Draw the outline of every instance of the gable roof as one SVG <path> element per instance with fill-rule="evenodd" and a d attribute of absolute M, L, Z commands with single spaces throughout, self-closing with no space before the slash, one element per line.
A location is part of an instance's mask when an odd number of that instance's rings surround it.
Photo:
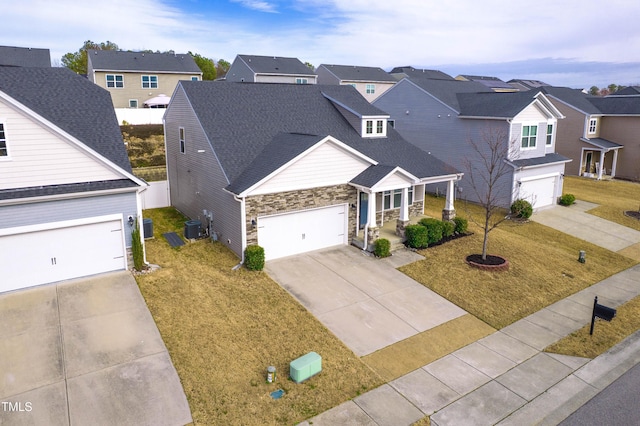
<path fill-rule="evenodd" d="M 345 65 L 322 64 L 319 66 L 324 68 L 340 80 L 345 81 L 381 82 L 389 82 L 393 83 L 397 81 L 393 76 L 386 72 L 382 68 L 376 67 L 350 66 Z"/>
<path fill-rule="evenodd" d="M 66 68 L 34 68 L 0 67 L 0 91 L 77 139 L 82 143 L 129 173 L 131 173 L 131 168 L 110 96 L 108 92 Z"/>
<path fill-rule="evenodd" d="M 190 54 L 132 52 L 109 50 L 88 50 L 87 55 L 88 59 L 91 63 L 91 68 L 95 71 L 104 71 L 159 72 L 193 74 L 201 74 L 201 71 Z"/>
<path fill-rule="evenodd" d="M 245 55 L 237 55 L 237 57 L 245 63 L 255 74 L 304 75 L 313 76 L 316 75 L 312 69 L 296 58 L 269 56 Z"/>
<path fill-rule="evenodd" d="M 346 85 L 295 85 L 259 83 L 251 84 L 203 81 L 199 82 L 181 81 L 177 90 L 183 90 L 209 140 L 229 182 L 228 190 L 237 194 L 248 188 L 328 135 L 381 164 L 397 166 L 420 178 L 448 175 L 459 173 L 455 169 L 407 142 L 393 129 L 389 127 L 386 138 L 363 138 L 342 114 L 332 99 L 338 99 L 356 111 L 367 103 L 369 111 L 387 115 L 369 104 L 353 87 Z M 171 104 L 167 114 L 171 114 Z"/>
<path fill-rule="evenodd" d="M 524 92 L 519 92 L 499 93 L 495 92 L 485 93 L 458 93 L 457 95 L 460 108 L 460 115 L 467 117 L 513 118 L 541 96 L 545 96 L 537 91 L 528 91 Z M 550 113 L 558 116 L 562 115 L 550 104 L 544 106 L 551 109 Z"/>
<path fill-rule="evenodd" d="M 609 96 L 621 96 L 636 95 L 640 95 L 640 86 L 631 86 L 618 90 Z"/>
<path fill-rule="evenodd" d="M 515 91 L 517 89 L 500 79 L 496 77 L 488 76 L 464 75 L 460 75 L 455 79 L 460 79 L 463 81 L 474 81 L 484 85 L 489 88 L 494 89 L 501 89 Z"/>
<path fill-rule="evenodd" d="M 51 62 L 49 49 L 24 48 L 20 47 L 0 46 L 0 66 L 40 67 L 51 68 Z"/>
<path fill-rule="evenodd" d="M 601 113 L 609 115 L 640 115 L 640 96 L 613 96 L 611 97 L 588 97 L 589 100 Z"/>
<path fill-rule="evenodd" d="M 437 99 L 456 112 L 461 113 L 461 106 L 459 102 L 458 94 L 467 93 L 487 93 L 496 94 L 491 89 L 479 83 L 472 81 L 463 81 L 452 79 L 433 79 L 416 74 L 408 79 L 414 84 Z"/>
<path fill-rule="evenodd" d="M 524 79 L 511 79 L 507 83 L 516 88 L 520 90 L 530 90 L 548 86 L 551 86 L 544 82 L 538 80 Z"/>
<path fill-rule="evenodd" d="M 600 110 L 589 100 L 593 97 L 586 94 L 579 89 L 573 89 L 565 87 L 558 87 L 548 86 L 540 88 L 540 91 L 572 107 L 585 114 L 600 114 Z"/>
<path fill-rule="evenodd" d="M 389 74 L 402 74 L 407 77 L 412 78 L 418 77 L 423 78 L 435 79 L 450 80 L 454 80 L 454 78 L 447 74 L 441 71 L 437 70 L 421 69 L 417 69 L 410 66 L 402 66 L 400 67 L 396 67 L 391 70 Z"/>

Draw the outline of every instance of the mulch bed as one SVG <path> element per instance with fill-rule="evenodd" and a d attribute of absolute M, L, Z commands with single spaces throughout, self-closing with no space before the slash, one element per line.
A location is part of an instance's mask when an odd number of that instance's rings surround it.
<path fill-rule="evenodd" d="M 628 216 L 634 218 L 638 220 L 640 220 L 640 211 L 626 211 L 624 212 L 625 216 Z"/>
<path fill-rule="evenodd" d="M 473 254 L 466 257 L 466 262 L 471 266 L 481 270 L 490 271 L 503 271 L 509 269 L 509 264 L 508 260 L 500 256 L 492 255 L 487 255 L 484 261 L 481 254 Z"/>

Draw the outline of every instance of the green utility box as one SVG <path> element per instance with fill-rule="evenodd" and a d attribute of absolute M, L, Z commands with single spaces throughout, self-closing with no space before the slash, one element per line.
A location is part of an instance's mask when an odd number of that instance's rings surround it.
<path fill-rule="evenodd" d="M 311 352 L 299 358 L 298 358 L 290 363 L 290 376 L 293 381 L 297 383 L 300 383 L 321 372 L 322 368 L 321 364 L 322 362 L 320 355 L 314 352 Z"/>

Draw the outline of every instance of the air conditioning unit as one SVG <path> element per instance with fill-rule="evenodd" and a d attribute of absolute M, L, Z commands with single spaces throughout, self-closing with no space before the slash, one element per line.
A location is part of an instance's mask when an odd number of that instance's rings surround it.
<path fill-rule="evenodd" d="M 190 239 L 196 239 L 200 238 L 201 234 L 201 229 L 202 225 L 200 220 L 190 220 L 185 222 L 184 233 L 185 238 Z"/>

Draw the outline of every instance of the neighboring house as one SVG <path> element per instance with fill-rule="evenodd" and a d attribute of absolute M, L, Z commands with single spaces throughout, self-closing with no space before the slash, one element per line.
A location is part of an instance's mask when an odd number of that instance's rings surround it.
<path fill-rule="evenodd" d="M 537 208 L 553 205 L 562 193 L 562 178 L 566 161 L 571 161 L 555 152 L 557 121 L 563 116 L 543 94 L 532 91 L 527 92 L 497 93 L 482 84 L 472 81 L 459 81 L 436 72 L 411 69 L 403 74 L 408 75 L 375 101 L 373 105 L 389 113 L 397 131 L 409 142 L 464 172 L 468 171 L 469 164 L 478 173 L 484 173 L 479 156 L 473 149 L 470 142 L 486 145 L 486 138 L 500 136 L 505 145 L 503 151 L 512 170 L 497 185 L 500 195 L 498 204 L 507 207 L 518 198 L 527 199 Z M 484 200 L 485 194 L 476 195 L 472 190 L 469 174 L 458 185 L 458 196 L 474 201 Z"/>
<path fill-rule="evenodd" d="M 0 67 L 0 248 L 1 292 L 116 270 L 128 268 L 127 250 L 131 245 L 131 227 L 128 219 L 142 221 L 139 194 L 147 185 L 133 175 L 108 92 L 65 68 L 34 68 Z"/>
<path fill-rule="evenodd" d="M 629 86 L 622 89 L 618 90 L 609 96 L 632 95 L 640 95 L 640 86 Z"/>
<path fill-rule="evenodd" d="M 356 88 L 361 95 L 370 102 L 372 102 L 383 93 L 394 85 L 398 81 L 394 77 L 380 68 L 374 67 L 370 67 L 339 65 L 322 64 L 316 70 L 318 77 L 318 84 L 347 85 L 351 85 Z"/>
<path fill-rule="evenodd" d="M 49 49 L 26 48 L 20 47 L 0 46 L 0 66 L 40 67 L 46 68 L 51 67 L 51 62 Z"/>
<path fill-rule="evenodd" d="M 151 105 L 145 104 L 162 95 L 171 95 L 180 80 L 202 80 L 202 73 L 191 55 L 187 54 L 131 52 L 106 50 L 87 50 L 87 76 L 90 81 L 107 90 L 111 95 L 114 108 L 140 108 L 158 106 L 158 104 Z"/>
<path fill-rule="evenodd" d="M 353 87 L 334 85 L 249 84 L 220 82 L 180 82 L 165 116 L 167 164 L 172 205 L 194 220 L 200 220 L 207 232 L 242 257 L 247 245 L 258 244 L 264 247 L 267 260 L 331 246 L 354 243 L 368 248 L 378 235 L 381 224 L 393 221 L 402 235 L 410 216 L 422 215 L 424 208 L 424 184 L 445 182 L 449 188 L 445 216 L 454 216 L 453 188 L 460 175 L 455 169 L 404 141 L 396 131 L 387 125 L 388 115 L 368 103 Z"/>
<path fill-rule="evenodd" d="M 454 79 L 462 81 L 474 81 L 484 85 L 490 89 L 495 92 L 514 92 L 520 90 L 496 77 L 485 76 L 465 75 L 459 75 Z"/>
<path fill-rule="evenodd" d="M 522 79 L 513 79 L 506 82 L 510 85 L 519 91 L 523 91 L 534 90 L 538 89 L 542 87 L 549 87 L 550 85 L 544 82 L 538 80 Z"/>
<path fill-rule="evenodd" d="M 312 68 L 302 63 L 299 59 L 295 58 L 268 56 L 244 55 L 237 55 L 225 76 L 225 80 L 229 82 L 275 83 L 304 84 L 317 84 L 317 76 Z"/>
<path fill-rule="evenodd" d="M 573 163 L 567 166 L 567 174 L 603 179 L 603 177 L 616 177 L 640 181 L 640 143 L 637 136 L 640 132 L 640 97 L 629 90 L 630 95 L 613 95 L 605 97 L 589 96 L 580 90 L 560 87 L 545 87 L 543 90 L 560 111 L 567 117 L 559 127 L 557 148 L 559 153 L 573 159 Z"/>

